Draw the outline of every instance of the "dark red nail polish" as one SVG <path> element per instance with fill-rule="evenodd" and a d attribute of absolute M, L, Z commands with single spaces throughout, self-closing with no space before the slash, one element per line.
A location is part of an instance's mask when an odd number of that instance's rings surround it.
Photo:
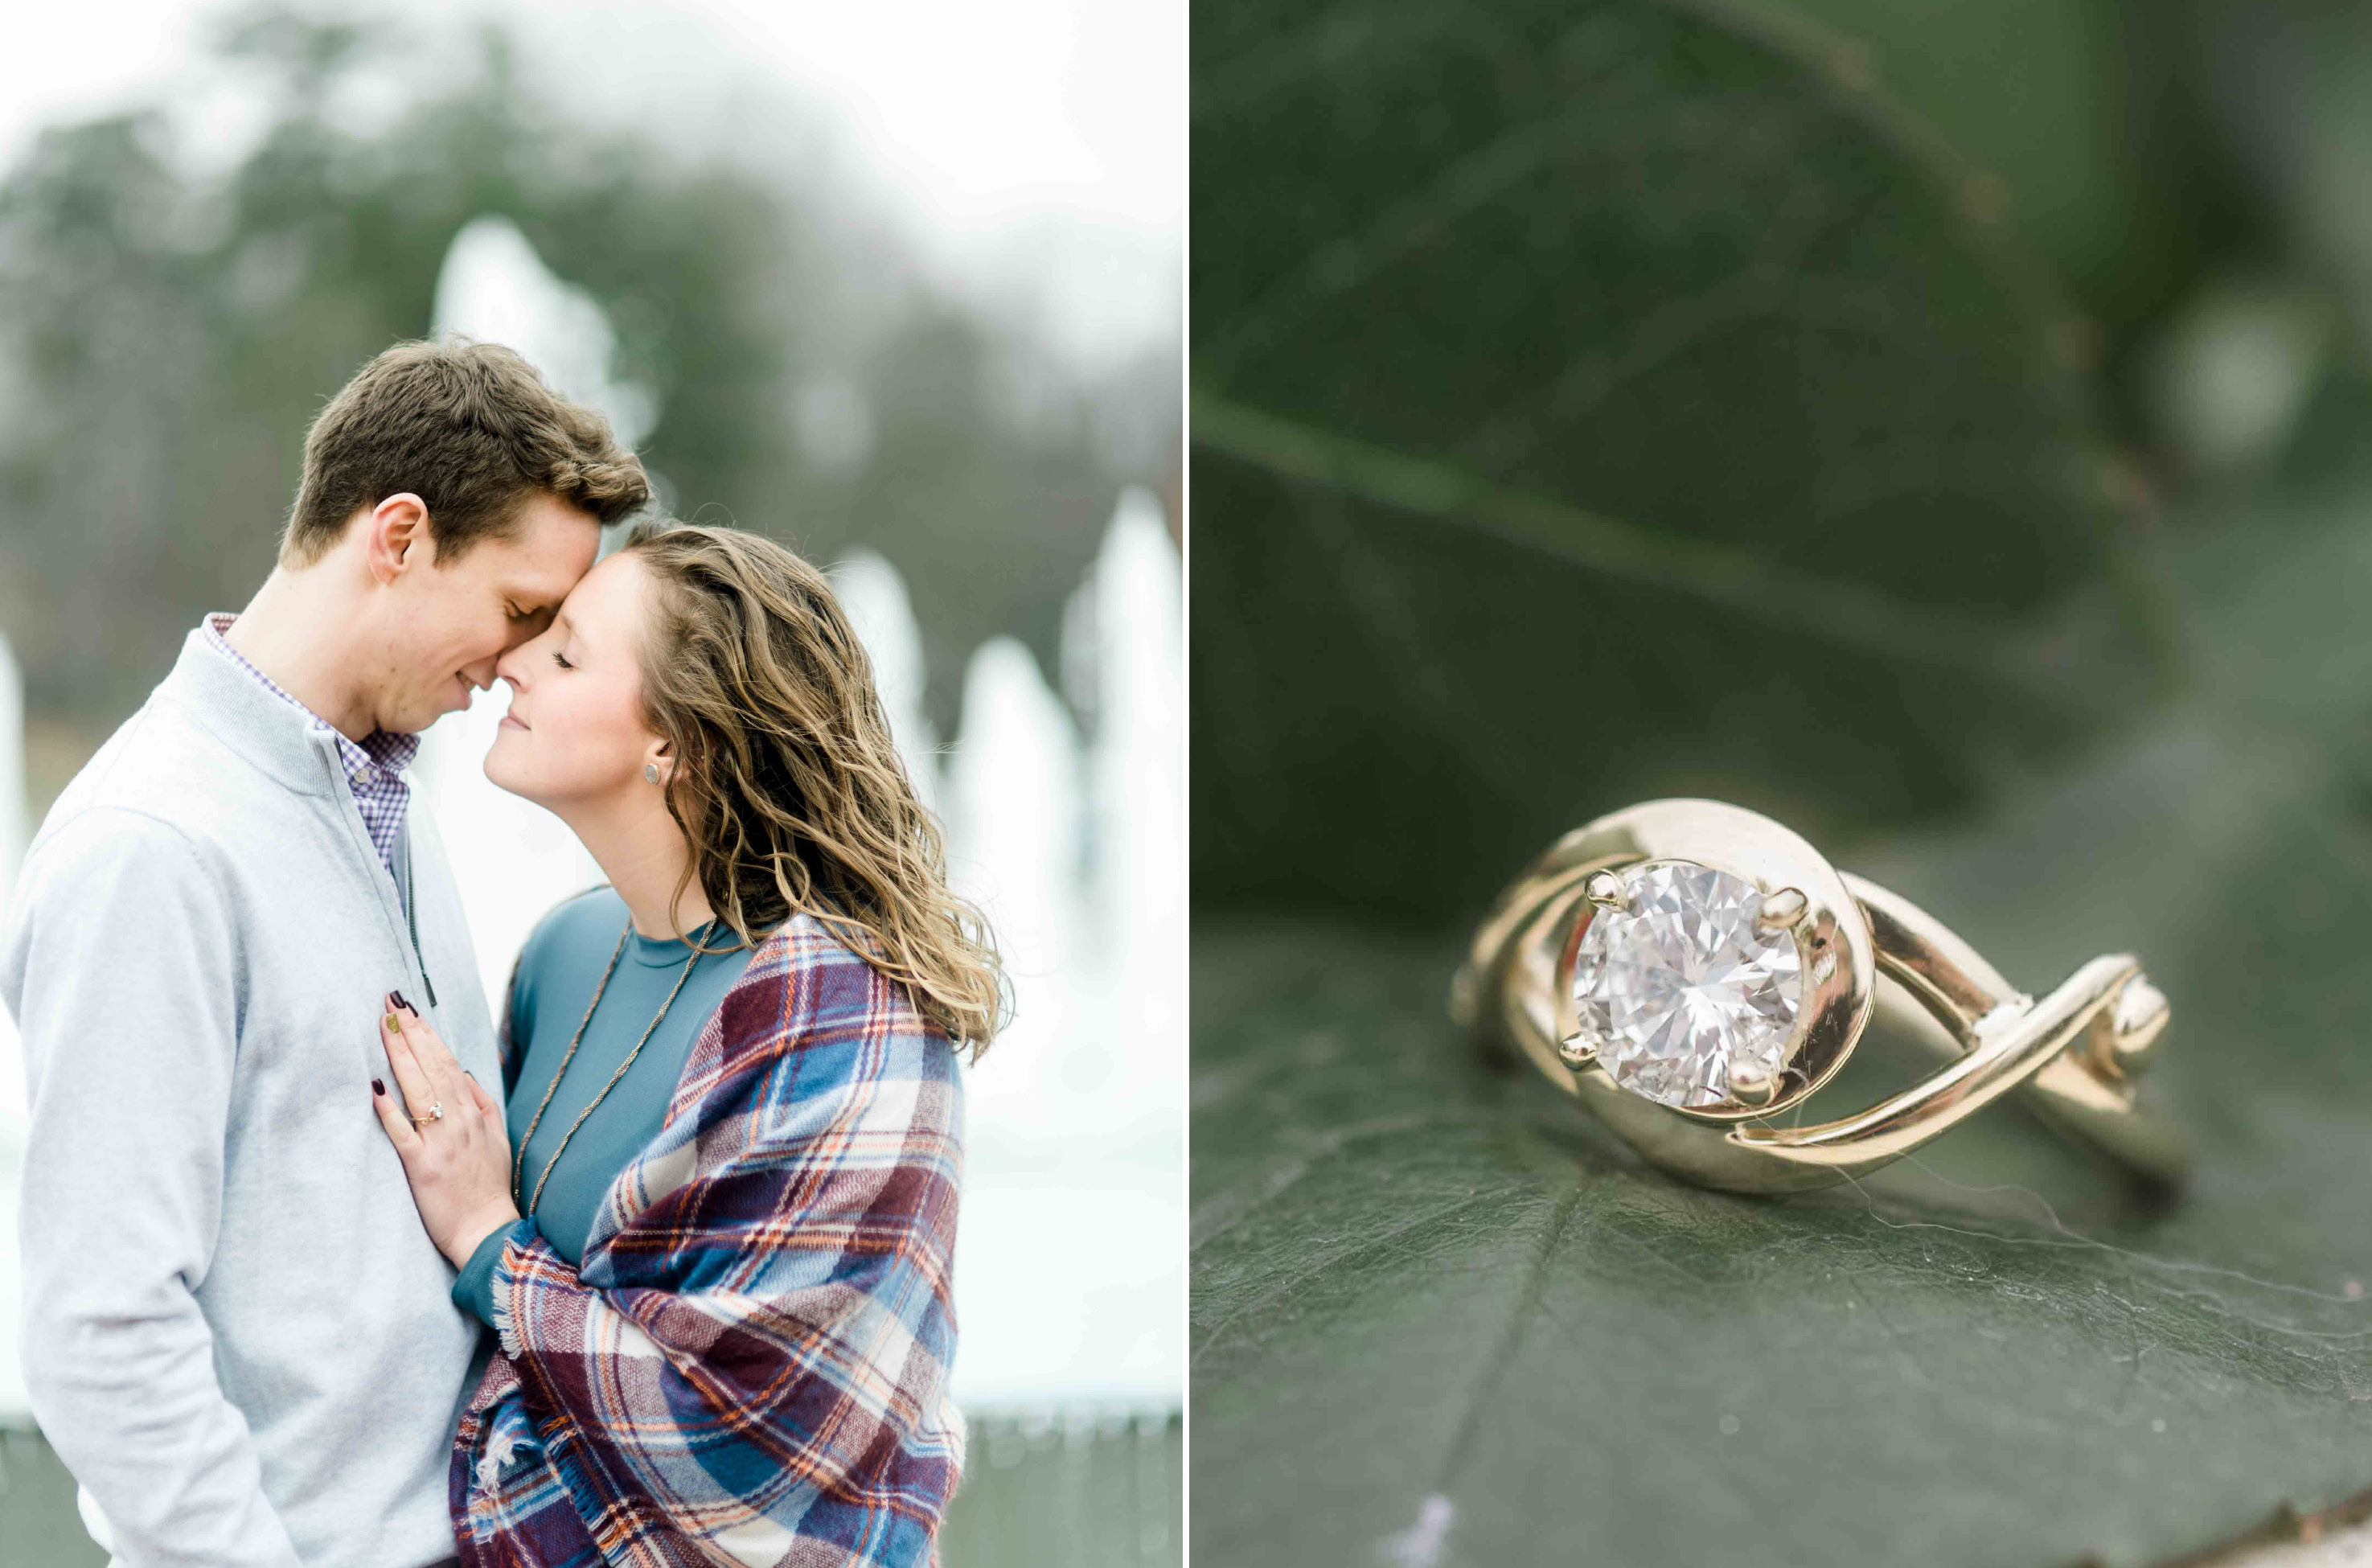
<path fill-rule="evenodd" d="M 384 1096 L 386 1091 L 382 1081 L 375 1077 L 371 1082 L 375 1096 Z"/>
<path fill-rule="evenodd" d="M 390 993 L 395 1008 L 416 1016 L 416 1011 L 402 995 L 400 991 Z"/>

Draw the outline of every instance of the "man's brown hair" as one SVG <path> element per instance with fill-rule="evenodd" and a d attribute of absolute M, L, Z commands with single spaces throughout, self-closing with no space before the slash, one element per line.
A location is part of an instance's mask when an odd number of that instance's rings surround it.
<path fill-rule="evenodd" d="M 484 539 L 503 537 L 529 496 L 541 492 L 610 524 L 641 507 L 651 493 L 638 458 L 617 445 L 604 417 L 553 392 L 523 356 L 502 345 L 448 339 L 399 343 L 374 357 L 326 406 L 308 434 L 301 483 L 282 540 L 281 559 L 296 566 L 315 562 L 339 539 L 354 513 L 406 491 L 422 498 L 439 562 L 450 563 Z"/>

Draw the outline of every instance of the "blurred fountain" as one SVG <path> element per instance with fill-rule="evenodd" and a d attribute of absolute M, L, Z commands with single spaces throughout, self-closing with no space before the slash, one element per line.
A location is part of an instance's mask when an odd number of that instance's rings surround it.
<path fill-rule="evenodd" d="M 939 762 L 936 737 L 924 709 L 926 668 L 921 637 L 903 581 L 890 563 L 875 552 L 860 549 L 843 558 L 831 571 L 834 592 L 871 660 L 877 689 L 883 703 L 900 755 L 922 805 L 936 813 L 939 809 Z"/>
<path fill-rule="evenodd" d="M 21 672 L 5 633 L 0 635 L 0 909 L 4 911 L 29 835 L 30 824 L 28 817 Z"/>
<path fill-rule="evenodd" d="M 1070 632 L 1091 651 L 1083 683 L 1090 697 L 1095 738 L 1088 757 L 1096 929 L 1107 941 L 1102 967 L 1111 978 L 1113 1103 L 1128 1108 L 1142 1137 L 1166 1135 L 1183 1168 L 1184 1063 L 1186 1053 L 1182 579 L 1180 556 L 1166 529 L 1158 502 L 1146 491 L 1125 494 L 1087 580 L 1079 592 Z"/>
<path fill-rule="evenodd" d="M 952 877 L 988 914 L 1012 977 L 1016 1017 L 968 1079 L 967 1170 L 956 1280 L 962 1338 L 953 1384 L 968 1408 L 1024 1411 L 1067 1406 L 1175 1408 L 1183 1396 L 1183 910 L 1178 563 L 1150 497 L 1130 494 L 1065 625 L 1064 680 L 1094 722 L 1094 742 L 1082 748 L 1068 713 L 1018 643 L 998 638 L 974 655 L 947 786 Z"/>
<path fill-rule="evenodd" d="M 974 1083 L 971 1115 L 995 1139 L 1045 1149 L 1050 1136 L 1085 1125 L 1091 1111 L 1079 1091 L 1093 1087 L 1070 1073 L 1071 1012 L 1080 994 L 1087 911 L 1080 892 L 1082 751 L 1074 724 L 1025 646 L 1010 637 L 996 637 L 975 651 L 966 676 L 961 728 L 948 773 L 950 879 L 987 914 L 1013 986 L 1014 1019 L 991 1050 L 998 1071 Z"/>
<path fill-rule="evenodd" d="M 513 963 L 536 923 L 562 900 L 604 880 L 597 865 L 564 824 L 545 809 L 496 788 L 483 773 L 483 761 L 510 700 L 507 687 L 477 693 L 469 709 L 442 718 L 427 732 L 412 773 L 440 829 L 467 915 L 490 1008 L 499 1027 Z M 448 250 L 436 288 L 435 330 L 511 346 L 539 368 L 555 389 L 603 411 L 622 442 L 632 446 L 656 423 L 656 402 L 644 389 L 611 377 L 614 333 L 596 301 L 552 273 L 513 222 L 500 216 L 481 216 L 460 229 Z"/>
<path fill-rule="evenodd" d="M 27 808 L 27 783 L 21 672 L 6 636 L 0 634 L 0 922 L 5 922 L 16 876 L 21 865 L 30 830 Z M 29 1113 L 21 1043 L 12 1016 L 0 1006 L 0 1157 L 14 1158 L 6 1152 L 20 1146 Z M 14 1255 L 13 1178 L 8 1181 L 9 1211 L 0 1221 L 0 1242 L 6 1243 L 12 1265 Z"/>
<path fill-rule="evenodd" d="M 1052 1396 L 1090 1397 L 1115 1353 L 1093 1310 L 1094 1270 L 1115 1226 L 1095 1195 L 1069 1190 L 1102 1134 L 1093 1113 L 1092 1086 L 1071 1079 L 1074 1010 L 1092 991 L 1082 970 L 1087 912 L 1079 895 L 1081 748 L 1071 718 L 1022 644 L 1001 636 L 976 650 L 966 675 L 960 727 L 947 776 L 951 882 L 985 913 L 1005 963 L 1014 1016 L 967 1081 L 965 1177 L 955 1277 L 961 1337 L 952 1386 L 965 1406 L 1031 1403 Z"/>
<path fill-rule="evenodd" d="M 29 1424 L 31 1413 L 19 1360 L 22 1280 L 17 1244 L 17 1191 L 29 1112 L 21 1041 L 8 1008 L 0 1005 L 0 1427 Z M 5 922 L 16 873 L 20 867 L 29 835 L 21 674 L 6 636 L 0 634 L 0 922 Z"/>
<path fill-rule="evenodd" d="M 621 445 L 635 447 L 657 424 L 657 400 L 641 385 L 613 378 L 615 335 L 606 314 L 590 295 L 553 274 L 513 221 L 500 215 L 481 215 L 465 226 L 453 238 L 438 273 L 433 330 L 508 345 L 526 357 L 555 389 L 604 413 Z"/>

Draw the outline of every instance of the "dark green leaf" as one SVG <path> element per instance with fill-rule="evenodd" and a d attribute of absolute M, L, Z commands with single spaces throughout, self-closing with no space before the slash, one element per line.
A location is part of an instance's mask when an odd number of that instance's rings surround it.
<path fill-rule="evenodd" d="M 1195 839 L 1201 895 L 1314 894 L 1407 910 L 1480 897 L 1499 866 L 1601 801 L 1674 792 L 1727 794 L 1817 830 L 1965 804 L 2003 762 L 2095 731 L 2137 683 L 2133 637 L 2110 609 L 2116 531 L 2094 428 L 2064 366 L 2064 311 L 1982 220 L 1986 201 L 1924 132 L 1844 74 L 1727 13 L 1657 3 L 1286 6 L 1214 0 L 1195 11 L 1193 301 Z"/>
<path fill-rule="evenodd" d="M 1841 68 L 1865 75 L 1922 116 L 1991 183 L 1990 196 L 2110 339 L 2149 321 L 2196 277 L 2202 237 L 2215 208 L 2200 200 L 2202 183 L 2214 176 L 2182 127 L 2182 105 L 2167 85 L 2182 54 L 2163 11 L 2106 0 L 1990 0 L 1913 6 L 1889 0 L 1745 0 L 1750 9 L 1818 24 Z"/>

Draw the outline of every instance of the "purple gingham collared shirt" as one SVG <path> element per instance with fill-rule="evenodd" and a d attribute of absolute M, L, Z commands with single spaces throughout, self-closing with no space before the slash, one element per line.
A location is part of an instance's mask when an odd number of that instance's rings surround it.
<path fill-rule="evenodd" d="M 210 644 L 276 696 L 307 716 L 313 727 L 335 737 L 350 790 L 373 844 L 391 877 L 395 877 L 394 852 L 408 810 L 409 788 L 400 774 L 417 754 L 420 737 L 377 730 L 357 744 L 282 689 L 233 648 L 223 634 L 237 618 L 225 612 L 207 615 L 203 629 Z"/>

